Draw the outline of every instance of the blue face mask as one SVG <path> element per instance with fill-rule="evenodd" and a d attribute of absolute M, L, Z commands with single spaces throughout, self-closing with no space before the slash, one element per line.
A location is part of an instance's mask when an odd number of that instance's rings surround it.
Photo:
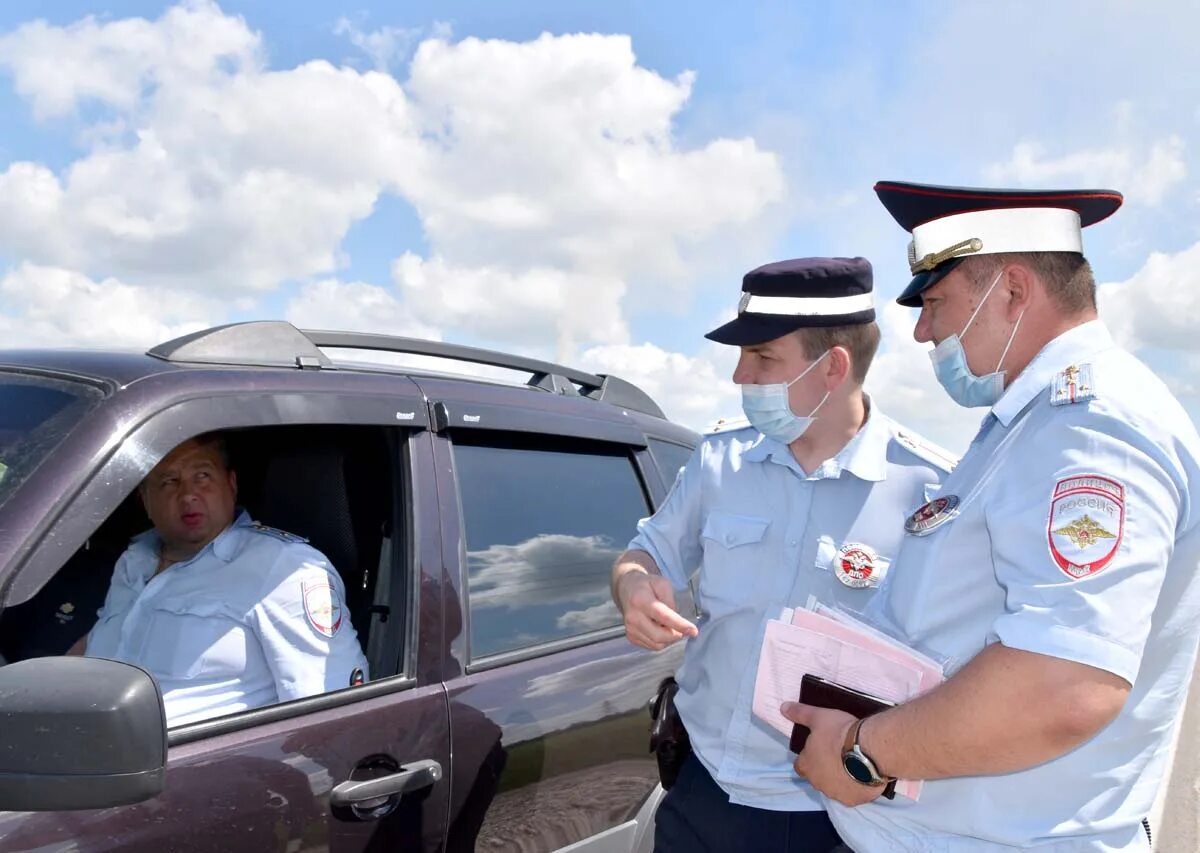
<path fill-rule="evenodd" d="M 966 333 L 1003 274 L 1002 269 L 992 283 L 960 334 L 953 334 L 938 343 L 930 355 L 937 380 L 955 402 L 964 407 L 975 407 L 992 406 L 998 401 L 1004 390 L 1005 373 L 1000 368 L 1016 335 L 1023 313 L 1019 316 L 997 365 L 996 370 L 983 376 L 976 376 L 969 367 L 961 339 Z"/>
<path fill-rule="evenodd" d="M 792 411 L 788 399 L 788 389 L 814 368 L 827 355 L 826 351 L 797 377 L 788 383 L 756 384 L 741 384 L 743 412 L 752 425 L 766 436 L 785 444 L 795 441 L 810 427 L 816 413 L 829 396 L 829 391 L 807 417 L 796 416 Z"/>

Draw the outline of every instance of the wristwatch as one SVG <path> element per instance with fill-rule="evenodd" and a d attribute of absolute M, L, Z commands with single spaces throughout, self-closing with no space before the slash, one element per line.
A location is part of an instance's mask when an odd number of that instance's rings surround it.
<path fill-rule="evenodd" d="M 860 718 L 853 723 L 847 733 L 842 759 L 844 768 L 849 776 L 858 783 L 869 786 L 886 786 L 882 795 L 890 799 L 894 796 L 895 779 L 881 774 L 872 759 L 863 751 L 859 742 L 859 733 L 865 718 Z"/>

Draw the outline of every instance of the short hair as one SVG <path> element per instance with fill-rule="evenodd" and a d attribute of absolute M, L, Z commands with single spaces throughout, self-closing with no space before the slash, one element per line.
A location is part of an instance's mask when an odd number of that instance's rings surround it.
<path fill-rule="evenodd" d="M 1071 252 L 1012 252 L 979 256 L 969 259 L 964 265 L 966 274 L 977 288 L 987 287 L 998 270 L 1008 263 L 1018 263 L 1031 269 L 1044 282 L 1048 295 L 1064 313 L 1074 314 L 1096 309 L 1096 285 L 1093 271 L 1089 263 L 1082 254 Z"/>
<path fill-rule="evenodd" d="M 816 359 L 835 346 L 840 346 L 846 349 L 851 357 L 852 375 L 857 384 L 862 385 L 879 346 L 881 335 L 878 323 L 872 322 L 828 327 L 803 327 L 794 331 L 800 341 L 806 358 Z"/>

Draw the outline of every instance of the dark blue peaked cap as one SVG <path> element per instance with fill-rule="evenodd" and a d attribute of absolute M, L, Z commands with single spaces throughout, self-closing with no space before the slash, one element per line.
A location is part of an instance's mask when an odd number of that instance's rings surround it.
<path fill-rule="evenodd" d="M 829 327 L 868 323 L 875 319 L 872 266 L 865 258 L 818 257 L 787 260 L 765 265 L 748 272 L 743 279 L 737 318 L 708 333 L 705 337 L 718 343 L 739 346 L 752 346 L 770 341 L 802 327 Z"/>
<path fill-rule="evenodd" d="M 1117 191 L 1101 189 L 1073 190 L 996 189 L 942 186 L 882 180 L 873 187 L 881 202 L 901 227 L 914 234 L 909 261 L 914 277 L 896 301 L 903 306 L 920 307 L 922 294 L 967 258 L 976 254 L 1016 251 L 1082 251 L 1078 230 L 1108 218 L 1121 206 L 1124 197 Z M 1072 211 L 1078 219 L 1046 219 L 1046 210 Z M 974 216 L 988 211 L 1029 211 L 1028 217 L 1021 214 Z M 938 227 L 929 226 L 943 220 Z"/>

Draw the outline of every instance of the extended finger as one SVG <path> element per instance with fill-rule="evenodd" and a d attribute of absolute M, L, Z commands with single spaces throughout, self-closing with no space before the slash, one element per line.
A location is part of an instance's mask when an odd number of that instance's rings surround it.
<path fill-rule="evenodd" d="M 683 617 L 661 601 L 657 601 L 649 607 L 649 616 L 660 625 L 673 631 L 682 636 L 698 636 L 698 630 L 696 625 Z"/>

